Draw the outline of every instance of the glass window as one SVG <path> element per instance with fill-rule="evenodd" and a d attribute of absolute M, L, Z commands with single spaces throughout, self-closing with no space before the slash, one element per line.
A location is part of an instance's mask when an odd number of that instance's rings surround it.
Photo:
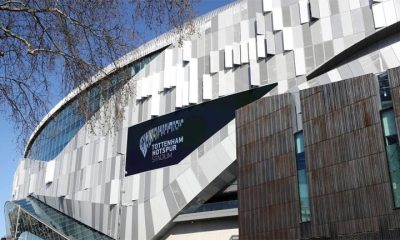
<path fill-rule="evenodd" d="M 25 239 L 26 232 L 40 238 L 27 238 L 30 239 L 63 239 L 75 239 L 79 240 L 92 239 L 98 239 L 109 240 L 111 238 L 103 234 L 84 225 L 80 222 L 56 210 L 32 196 L 28 196 L 27 198 L 12 202 L 7 202 L 5 206 L 5 214 L 7 226 L 7 236 Z"/>
<path fill-rule="evenodd" d="M 295 134 L 295 140 L 296 162 L 297 168 L 298 184 L 300 203 L 301 222 L 306 222 L 310 221 L 311 216 L 310 211 L 309 196 L 308 187 L 308 183 L 306 167 L 305 158 L 304 145 L 304 141 L 303 130 Z"/>
<path fill-rule="evenodd" d="M 394 204 L 396 208 L 400 208 L 400 151 L 399 142 L 395 117 L 390 89 L 390 84 L 389 79 L 387 73 L 382 74 L 378 75 L 379 89 L 382 110 L 381 113 L 381 121 L 384 138 L 385 145 L 390 177 L 393 196 Z"/>
<path fill-rule="evenodd" d="M 394 204 L 396 208 L 400 207 L 400 150 L 398 137 L 396 124 L 395 123 L 395 119 L 394 112 L 392 108 L 390 108 L 381 112 L 381 118 L 383 131 L 386 150 L 387 159 L 389 167 L 389 169 L 394 200 Z"/>
<path fill-rule="evenodd" d="M 52 117 L 52 119 L 37 134 L 28 151 L 26 157 L 30 159 L 48 161 L 54 159 L 85 124 L 85 116 L 83 116 L 79 110 L 77 100 L 74 100 L 67 105 Z M 148 63 L 164 50 L 164 48 L 130 64 L 126 69 L 122 69 L 118 72 L 106 78 L 83 93 L 83 98 L 89 100 L 89 117 L 93 116 L 107 100 L 108 101 L 129 79 L 125 77 L 128 72 L 135 74 L 141 70 Z"/>
<path fill-rule="evenodd" d="M 380 96 L 382 107 L 382 109 L 388 108 L 392 106 L 392 100 L 391 96 L 389 79 L 387 73 L 385 73 L 378 76 L 379 82 L 379 88 Z"/>

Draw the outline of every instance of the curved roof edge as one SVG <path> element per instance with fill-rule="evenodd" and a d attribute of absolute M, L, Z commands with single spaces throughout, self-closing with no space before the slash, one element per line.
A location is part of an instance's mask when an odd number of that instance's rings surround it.
<path fill-rule="evenodd" d="M 105 77 L 119 69 L 124 67 L 133 62 L 168 45 L 175 43 L 179 35 L 173 29 L 147 42 L 123 56 L 114 62 L 104 68 L 84 83 L 73 90 L 65 97 L 56 104 L 43 118 L 32 133 L 28 140 L 24 150 L 23 156 L 26 157 L 27 153 L 36 137 L 36 136 L 51 118 L 55 114 L 60 111 L 63 106 L 67 104 L 72 100 L 91 86 Z M 239 0 L 226 5 L 225 5 L 210 12 L 200 16 L 194 19 L 194 24 L 199 27 L 201 26 L 219 13 L 227 9 L 240 6 L 240 3 L 244 2 L 243 0 Z"/>

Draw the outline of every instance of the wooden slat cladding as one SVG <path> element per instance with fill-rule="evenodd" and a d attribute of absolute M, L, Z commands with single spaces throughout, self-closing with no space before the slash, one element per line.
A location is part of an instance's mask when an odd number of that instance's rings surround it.
<path fill-rule="evenodd" d="M 308 236 L 301 237 L 326 237 L 335 238 L 348 236 L 368 236 L 363 234 L 370 232 L 377 232 L 384 228 L 381 222 L 384 217 L 392 213 L 393 204 L 379 111 L 379 91 L 377 81 L 374 75 L 363 76 L 335 83 L 319 86 L 312 89 L 307 89 L 300 92 L 301 105 L 303 117 L 305 151 L 309 183 L 311 206 L 311 229 Z M 319 228 L 329 229 L 322 236 Z M 378 237 L 383 235 L 379 234 L 374 236 Z"/>
<path fill-rule="evenodd" d="M 289 93 L 262 99 L 250 105 L 244 107 L 236 112 L 237 130 L 238 174 L 239 219 L 240 225 L 240 239 L 293 239 L 297 237 L 299 219 L 300 221 L 297 183 L 293 125 L 294 103 Z"/>
<path fill-rule="evenodd" d="M 300 91 L 300 99 L 310 200 L 311 222 L 300 223 L 300 214 L 294 139 L 294 103 L 291 94 L 286 94 L 265 98 L 244 107 L 236 112 L 237 132 L 239 219 L 239 232 L 242 239 L 400 239 L 400 209 L 394 209 L 392 192 L 380 115 L 379 86 L 375 75 L 366 75 L 359 77 Z M 400 125 L 400 68 L 388 71 L 395 115 L 398 128 Z"/>

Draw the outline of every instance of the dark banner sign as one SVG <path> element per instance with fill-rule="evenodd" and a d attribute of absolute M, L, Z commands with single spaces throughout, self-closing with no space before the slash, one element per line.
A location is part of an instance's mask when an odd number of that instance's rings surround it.
<path fill-rule="evenodd" d="M 182 109 L 141 123 L 133 126 L 128 129 L 128 139 L 126 161 L 126 174 L 127 176 L 155 169 L 177 164 L 224 126 L 234 119 L 236 110 L 262 97 L 278 84 L 275 83 L 213 100 L 193 106 Z"/>

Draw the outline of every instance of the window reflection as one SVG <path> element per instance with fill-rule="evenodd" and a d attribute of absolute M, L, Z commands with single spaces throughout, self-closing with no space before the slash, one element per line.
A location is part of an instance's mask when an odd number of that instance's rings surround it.
<path fill-rule="evenodd" d="M 400 149 L 395 116 L 393 108 L 388 75 L 385 73 L 378 76 L 379 82 L 379 88 L 382 111 L 381 112 L 381 121 L 384 138 L 385 145 L 387 158 L 389 169 L 391 184 L 393 194 L 394 204 L 396 208 L 400 208 Z"/>
<path fill-rule="evenodd" d="M 5 205 L 5 212 L 7 236 L 13 239 L 27 239 L 25 237 L 29 237 L 28 239 L 49 239 L 56 240 L 75 239 L 79 240 L 92 239 L 109 240 L 111 238 L 97 231 L 66 215 L 58 211 L 32 196 L 28 196 L 27 198 L 12 202 L 7 202 Z"/>
<path fill-rule="evenodd" d="M 400 207 L 400 150 L 397 131 L 395 122 L 395 118 L 393 108 L 391 108 L 381 112 L 381 116 L 383 131 L 385 139 L 385 143 L 387 159 L 388 162 L 391 181 L 394 200 L 394 203 L 396 208 Z"/>
<path fill-rule="evenodd" d="M 303 130 L 295 134 L 295 142 L 296 158 L 298 182 L 299 195 L 300 199 L 300 205 L 301 221 L 304 222 L 310 221 L 311 214 L 310 213 L 309 195 L 308 188 L 308 181 L 307 176 L 305 158 L 304 145 L 304 141 Z"/>
<path fill-rule="evenodd" d="M 27 153 L 26 157 L 30 159 L 48 161 L 54 159 L 83 126 L 86 118 L 79 110 L 79 105 L 77 100 L 73 100 L 64 108 L 54 115 L 52 118 L 37 135 Z M 84 98 L 88 97 L 89 101 L 89 117 L 96 113 L 105 102 L 129 80 L 129 78 L 137 74 L 140 70 L 160 53 L 164 49 L 162 49 L 147 56 L 131 64 L 131 65 L 106 79 L 102 80 L 110 82 L 107 84 L 96 84 L 84 93 Z M 130 77 L 126 77 L 128 73 Z"/>

